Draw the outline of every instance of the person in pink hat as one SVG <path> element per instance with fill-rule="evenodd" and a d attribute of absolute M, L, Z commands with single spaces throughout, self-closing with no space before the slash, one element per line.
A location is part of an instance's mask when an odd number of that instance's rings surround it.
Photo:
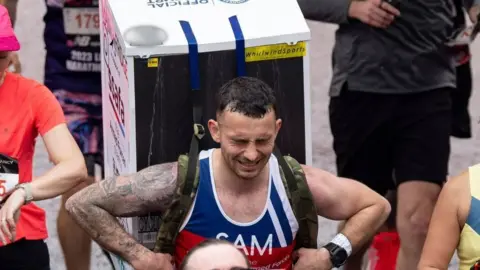
<path fill-rule="evenodd" d="M 66 268 L 70 270 L 90 270 L 92 239 L 76 223 L 68 214 L 65 208 L 65 202 L 72 195 L 94 182 L 103 178 L 104 171 L 102 111 L 101 82 L 99 0 L 44 0 L 46 11 L 42 17 L 45 25 L 43 36 L 46 51 L 43 83 L 55 96 L 59 102 L 65 116 L 67 126 L 84 156 L 88 177 L 87 181 L 62 195 L 56 223 L 56 228 L 60 245 L 64 256 Z M 5 5 L 9 11 L 12 23 L 15 27 L 17 15 L 17 0 L 0 0 L 0 4 Z M 11 54 L 12 63 L 11 68 L 18 72 L 21 68 L 18 58 Z M 112 265 L 112 257 L 104 251 L 107 258 Z"/>
<path fill-rule="evenodd" d="M 0 106 L 1 110 L 0 119 L 0 269 L 50 270 L 50 264 L 48 247 L 44 241 L 48 236 L 45 220 L 45 212 L 34 202 L 56 197 L 68 191 L 85 181 L 87 174 L 85 162 L 80 150 L 68 129 L 61 106 L 50 90 L 42 84 L 9 71 L 9 67 L 12 62 L 12 54 L 20 49 L 20 45 L 15 35 L 7 9 L 0 4 Z M 36 139 L 40 135 L 55 166 L 37 178 L 32 176 L 33 159 Z"/>
<path fill-rule="evenodd" d="M 0 36 L 1 40 L 0 45 L 0 51 L 2 51 L 4 55 L 6 55 L 10 52 L 16 51 L 20 50 L 20 45 L 15 35 L 13 30 L 8 12 L 6 8 L 2 6 L 0 16 L 0 22 L 1 26 L 0 31 Z"/>
<path fill-rule="evenodd" d="M 56 223 L 56 229 L 60 246 L 64 256 L 66 270 L 90 270 L 92 240 L 76 223 L 68 214 L 65 208 L 65 202 L 70 196 L 92 183 L 103 178 L 104 170 L 103 159 L 103 140 L 101 84 L 99 0 L 44 0 L 46 11 L 42 17 L 45 25 L 43 36 L 46 51 L 43 83 L 55 96 L 59 102 L 64 114 L 68 128 L 84 156 L 88 177 L 87 181 L 62 195 Z M 0 4 L 4 5 L 8 8 L 13 27 L 17 17 L 17 6 L 18 0 L 0 0 Z M 12 64 L 10 68 L 16 72 L 21 72 L 21 66 L 15 53 L 11 53 Z M 106 257 L 112 265 L 112 257 L 104 251 Z"/>

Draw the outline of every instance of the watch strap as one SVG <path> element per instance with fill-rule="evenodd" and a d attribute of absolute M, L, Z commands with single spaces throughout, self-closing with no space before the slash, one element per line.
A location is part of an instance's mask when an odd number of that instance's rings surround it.
<path fill-rule="evenodd" d="M 16 189 L 22 188 L 25 191 L 24 204 L 29 204 L 33 199 L 31 188 L 31 183 L 24 183 L 17 185 Z"/>
<path fill-rule="evenodd" d="M 347 261 L 348 257 L 347 253 L 344 248 L 341 247 L 334 243 L 330 242 L 323 247 L 324 248 L 328 251 L 330 255 L 330 259 L 333 267 L 338 268 L 344 265 Z"/>
<path fill-rule="evenodd" d="M 330 242 L 335 244 L 339 246 L 344 249 L 347 253 L 347 256 L 350 256 L 352 253 L 352 246 L 350 242 L 346 236 L 340 233 L 336 235 Z"/>

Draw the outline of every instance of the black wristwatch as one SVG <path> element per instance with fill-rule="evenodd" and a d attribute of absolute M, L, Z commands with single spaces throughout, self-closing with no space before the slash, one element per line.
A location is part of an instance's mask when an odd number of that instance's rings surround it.
<path fill-rule="evenodd" d="M 331 242 L 322 247 L 329 251 L 330 255 L 330 259 L 332 263 L 333 267 L 338 268 L 343 265 L 344 265 L 348 257 L 347 251 L 343 248 Z"/>

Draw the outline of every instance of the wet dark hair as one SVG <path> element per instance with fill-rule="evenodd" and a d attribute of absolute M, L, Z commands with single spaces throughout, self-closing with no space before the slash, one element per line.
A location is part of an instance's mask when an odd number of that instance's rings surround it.
<path fill-rule="evenodd" d="M 249 117 L 256 118 L 261 118 L 272 109 L 276 113 L 276 100 L 273 89 L 271 87 L 261 80 L 253 77 L 238 77 L 229 81 L 222 86 L 217 93 L 216 97 L 217 109 L 217 113 L 220 114 L 226 110 L 233 112 L 237 112 Z"/>
<path fill-rule="evenodd" d="M 200 249 L 215 245 L 228 245 L 232 246 L 236 248 L 232 243 L 225 240 L 219 239 L 207 239 L 200 243 L 190 250 L 184 258 L 180 266 L 179 270 L 184 270 L 188 269 L 187 266 L 189 260 L 192 255 L 193 254 Z M 245 260 L 248 267 L 248 268 L 237 267 L 233 267 L 229 270 L 251 270 L 250 268 L 250 264 L 248 259 L 243 252 L 241 252 Z M 211 269 L 214 270 L 216 269 Z"/>

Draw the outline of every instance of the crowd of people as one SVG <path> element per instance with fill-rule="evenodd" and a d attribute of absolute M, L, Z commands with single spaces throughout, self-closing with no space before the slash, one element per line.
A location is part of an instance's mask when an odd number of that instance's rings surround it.
<path fill-rule="evenodd" d="M 21 75 L 22 66 L 16 53 L 21 49 L 14 31 L 17 0 L 0 0 L 0 104 L 3 109 L 0 118 L 0 173 L 4 179 L 0 186 L 0 260 L 2 269 L 50 269 L 45 212 L 33 202 L 63 196 L 57 220 L 57 227 L 67 269 L 90 269 L 91 240 L 128 263 L 135 269 L 330 269 L 342 266 L 346 269 L 362 269 L 368 248 L 394 248 L 393 255 L 377 258 L 370 269 L 426 270 L 446 269 L 456 250 L 460 261 L 460 270 L 477 269 L 480 264 L 480 165 L 473 165 L 459 176 L 449 177 L 450 137 L 472 138 L 472 129 L 468 106 L 473 87 L 469 44 L 451 45 L 456 33 L 466 28 L 466 21 L 477 24 L 480 17 L 480 0 L 297 0 L 306 19 L 337 24 L 332 60 L 329 113 L 337 171 L 336 175 L 319 168 L 296 163 L 295 158 L 282 156 L 274 141 L 282 126 L 273 89 L 258 78 L 238 77 L 226 82 L 217 92 L 216 117 L 208 121 L 208 133 L 221 147 L 201 150 L 196 171 L 192 176 L 181 156 L 178 161 L 150 166 L 136 173 L 95 180 L 95 165 L 103 166 L 102 117 L 100 60 L 99 23 L 79 26 L 73 19 L 79 11 L 98 18 L 98 0 L 46 0 L 44 40 L 46 51 L 44 83 L 40 83 Z M 119 224 L 117 217 L 136 216 L 152 212 L 167 213 L 156 248 L 151 250 L 142 245 Z M 40 134 L 54 167 L 41 176 L 33 177 L 32 170 L 35 141 Z M 316 246 L 316 215 L 342 221 L 336 234 L 326 245 Z M 185 204 L 185 195 L 193 198 L 193 204 L 177 215 L 168 212 Z M 93 56 L 87 65 L 78 65 L 78 54 Z"/>

